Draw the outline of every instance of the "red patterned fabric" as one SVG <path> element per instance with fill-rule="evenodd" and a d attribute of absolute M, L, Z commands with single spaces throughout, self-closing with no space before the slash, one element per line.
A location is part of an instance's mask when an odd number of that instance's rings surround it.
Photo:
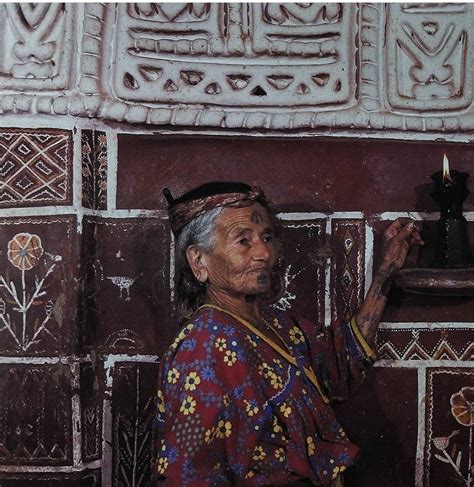
<path fill-rule="evenodd" d="M 246 193 L 224 193 L 191 200 L 175 204 L 169 208 L 169 214 L 171 227 L 174 234 L 176 234 L 189 222 L 206 212 L 215 208 L 225 206 L 232 206 L 237 207 L 250 205 L 259 200 L 263 202 L 267 201 L 261 189 L 257 187 L 253 187 L 251 191 Z"/>
<path fill-rule="evenodd" d="M 334 415 L 333 409 L 322 398 L 304 372 L 303 367 L 312 368 L 329 400 L 344 398 L 360 383 L 370 362 L 365 352 L 367 345 L 360 342 L 349 323 L 336 323 L 329 329 L 304 320 L 294 320 L 287 313 L 268 308 L 264 312 L 265 320 L 270 323 L 287 345 L 299 365 L 292 365 L 235 317 L 220 309 L 204 306 L 195 313 L 192 320 L 180 333 L 161 363 L 156 418 L 156 465 L 157 485 L 176 486 L 256 486 L 261 485 L 284 486 L 305 479 L 312 485 L 328 485 L 356 460 L 359 449 L 350 442 Z"/>

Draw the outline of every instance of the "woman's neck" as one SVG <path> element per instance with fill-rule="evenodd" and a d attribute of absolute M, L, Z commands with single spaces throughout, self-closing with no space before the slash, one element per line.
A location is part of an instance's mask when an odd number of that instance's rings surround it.
<path fill-rule="evenodd" d="M 216 306 L 232 313 L 253 323 L 259 323 L 262 321 L 261 308 L 261 301 L 256 295 L 248 296 L 244 295 L 240 296 L 233 295 L 223 292 L 216 293 L 209 289 L 205 297 L 204 302 L 206 304 L 210 304 Z"/>

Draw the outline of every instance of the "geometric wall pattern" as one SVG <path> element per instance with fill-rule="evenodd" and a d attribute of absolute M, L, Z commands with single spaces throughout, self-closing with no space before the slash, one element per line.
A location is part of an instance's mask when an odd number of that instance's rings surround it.
<path fill-rule="evenodd" d="M 196 185 L 210 178 L 236 179 L 233 170 L 249 175 L 250 182 L 263 186 L 276 206 L 282 229 L 281 285 L 275 306 L 329 325 L 333 319 L 350 317 L 357 309 L 371 280 L 380 247 L 380 235 L 389 220 L 410 214 L 428 225 L 437 217 L 423 197 L 412 200 L 412 192 L 399 189 L 393 199 L 389 189 L 377 194 L 380 174 L 370 181 L 374 198 L 364 199 L 364 193 L 345 194 L 341 173 L 347 172 L 356 178 L 365 165 L 376 176 L 381 160 L 386 160 L 384 179 L 399 180 L 406 171 L 405 163 L 389 164 L 394 154 L 407 161 L 405 153 L 426 155 L 411 178 L 420 182 L 442 158 L 443 144 L 348 141 L 289 141 L 283 138 L 261 141 L 141 135 L 124 130 L 0 128 L 0 140 L 12 133 L 12 140 L 64 141 L 68 148 L 68 165 L 63 166 L 71 183 L 67 198 L 75 204 L 55 201 L 44 207 L 27 200 L 0 209 L 1 265 L 0 290 L 0 389 L 10 393 L 0 395 L 0 481 L 2 485 L 147 485 L 151 478 L 153 400 L 158 362 L 179 326 L 173 316 L 173 242 L 159 188 Z M 465 401 L 469 401 L 474 357 L 473 301 L 467 300 L 454 306 L 449 299 L 438 298 L 438 309 L 428 304 L 430 298 L 407 296 L 394 289 L 376 339 L 380 359 L 360 393 L 338 412 L 353 441 L 362 447 L 362 458 L 346 477 L 347 486 L 453 486 L 467 478 L 469 454 L 469 428 L 458 417 Z M 450 146 L 450 156 L 458 169 L 466 171 L 474 153 L 469 146 Z M 247 166 L 208 164 L 206 148 L 212 152 L 214 161 L 225 161 L 239 155 Z M 277 176 L 287 171 L 289 153 L 296 163 L 289 182 Z M 200 169 L 183 180 L 180 176 L 190 162 Z M 472 226 L 474 205 L 466 200 L 469 232 Z M 450 401 L 460 402 L 454 414 Z M 260 172 L 250 170 L 257 164 Z"/>
<path fill-rule="evenodd" d="M 470 3 L 445 4 L 322 3 L 314 4 L 273 3 L 87 4 L 33 4 L 0 5 L 0 91 L 1 113 L 24 114 L 69 115 L 138 124 L 227 129 L 255 129 L 287 131 L 329 128 L 336 130 L 359 129 L 373 132 L 457 134 L 473 132 L 474 124 L 472 65 L 474 42 L 470 35 L 474 9 Z"/>
<path fill-rule="evenodd" d="M 52 131 L 48 134 L 31 131 L 18 131 L 10 130 L 1 132 L 0 139 L 0 206 L 15 206 L 42 204 L 66 204 L 71 202 L 71 158 L 72 150 L 70 133 L 63 131 Z"/>
<path fill-rule="evenodd" d="M 172 309 L 174 301 L 173 242 L 160 189 L 170 186 L 177 194 L 211 179 L 245 180 L 263 187 L 279 211 L 284 242 L 281 263 L 282 281 L 276 306 L 329 325 L 332 320 L 354 314 L 371 282 L 384 226 L 399 216 L 420 220 L 428 245 L 409 265 L 429 262 L 437 210 L 430 196 L 430 174 L 439 169 L 446 150 L 453 168 L 472 173 L 473 145 L 450 143 L 469 141 L 474 131 L 472 28 L 474 8 L 471 4 L 333 4 L 238 3 L 130 4 L 0 4 L 0 369 L 0 486 L 5 487 L 145 486 L 150 484 L 151 424 L 158 362 L 178 328 Z M 337 412 L 352 440 L 362 448 L 361 459 L 345 478 L 348 487 L 437 487 L 472 484 L 472 416 L 466 421 L 466 412 L 472 405 L 474 353 L 474 300 L 408 295 L 393 289 L 376 340 L 380 359 L 360 393 Z M 469 234 L 474 237 L 474 204 L 471 196 L 465 202 Z M 397 142 L 363 139 L 364 135 L 411 140 Z"/>

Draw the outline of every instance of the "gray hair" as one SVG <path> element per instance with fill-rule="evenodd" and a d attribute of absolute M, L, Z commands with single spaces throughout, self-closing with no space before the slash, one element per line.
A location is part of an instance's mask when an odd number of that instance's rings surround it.
<path fill-rule="evenodd" d="M 203 252 L 208 252 L 213 249 L 215 242 L 215 231 L 217 218 L 225 208 L 223 207 L 218 207 L 204 213 L 187 224 L 180 232 L 176 242 L 176 288 L 178 300 L 179 311 L 184 316 L 191 313 L 198 307 L 202 305 L 206 290 L 205 284 L 197 281 L 192 272 L 187 261 L 186 252 L 189 246 L 193 245 Z"/>

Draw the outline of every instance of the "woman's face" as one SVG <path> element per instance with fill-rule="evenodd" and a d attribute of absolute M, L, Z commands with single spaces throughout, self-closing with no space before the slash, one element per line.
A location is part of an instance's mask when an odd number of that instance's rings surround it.
<path fill-rule="evenodd" d="M 240 208 L 225 208 L 216 220 L 215 240 L 213 250 L 203 256 L 203 263 L 207 274 L 208 290 L 217 293 L 223 292 L 239 297 L 267 293 L 270 288 L 270 273 L 277 257 L 277 249 L 274 234 L 274 229 L 266 209 L 256 202 L 252 205 Z"/>

